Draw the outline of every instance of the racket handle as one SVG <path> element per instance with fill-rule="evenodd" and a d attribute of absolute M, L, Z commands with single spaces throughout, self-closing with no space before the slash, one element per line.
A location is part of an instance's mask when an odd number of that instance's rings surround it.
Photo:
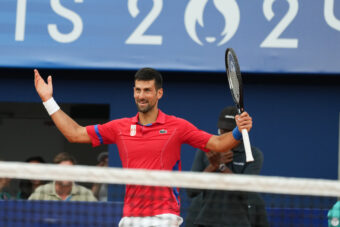
<path fill-rule="evenodd" d="M 249 138 L 248 131 L 245 129 L 243 129 L 242 132 L 243 141 L 245 150 L 246 158 L 246 162 L 250 162 L 254 161 L 254 160 L 251 149 Z"/>

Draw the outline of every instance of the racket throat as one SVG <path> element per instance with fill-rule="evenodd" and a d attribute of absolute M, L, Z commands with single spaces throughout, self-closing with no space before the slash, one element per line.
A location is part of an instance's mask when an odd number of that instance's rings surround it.
<path fill-rule="evenodd" d="M 242 107 L 239 106 L 241 105 L 237 105 L 237 111 L 239 115 L 243 112 L 244 112 L 244 108 Z"/>

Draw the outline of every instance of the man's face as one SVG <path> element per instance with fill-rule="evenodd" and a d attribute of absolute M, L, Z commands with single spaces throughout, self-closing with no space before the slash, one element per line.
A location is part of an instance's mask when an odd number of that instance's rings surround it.
<path fill-rule="evenodd" d="M 157 90 L 156 89 L 155 84 L 155 80 L 145 81 L 140 80 L 136 80 L 135 82 L 134 93 L 134 97 L 138 111 L 142 113 L 146 113 L 153 109 L 157 107 L 158 101 L 162 96 L 163 94 L 163 89 L 161 88 Z"/>
<path fill-rule="evenodd" d="M 41 180 L 31 180 L 31 181 L 33 185 L 37 185 L 41 184 Z M 29 163 L 34 164 L 42 164 L 38 161 L 36 160 L 32 160 L 30 161 L 29 162 Z"/>
<path fill-rule="evenodd" d="M 64 187 L 69 186 L 71 186 L 73 182 L 71 181 L 58 181 L 59 184 Z M 72 165 L 74 164 L 70 161 L 63 161 L 58 164 L 60 165 Z"/>
<path fill-rule="evenodd" d="M 0 189 L 7 187 L 8 187 L 11 181 L 11 179 L 9 178 L 0 178 Z"/>

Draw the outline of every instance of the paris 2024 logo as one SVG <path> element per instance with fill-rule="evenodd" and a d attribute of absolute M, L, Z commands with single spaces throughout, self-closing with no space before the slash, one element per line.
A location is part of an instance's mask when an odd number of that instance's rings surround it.
<path fill-rule="evenodd" d="M 197 22 L 201 27 L 204 27 L 203 15 L 207 5 L 208 1 L 213 1 L 214 5 L 218 12 L 222 14 L 225 20 L 225 25 L 223 29 L 220 34 L 222 36 L 221 41 L 218 42 L 217 46 L 221 46 L 227 42 L 233 37 L 237 30 L 240 22 L 240 12 L 239 7 L 236 0 L 190 0 L 186 8 L 184 17 L 185 27 L 188 33 L 192 40 L 198 44 L 203 46 L 203 43 L 197 35 L 196 26 Z M 205 38 L 208 43 L 212 43 L 219 39 L 215 37 L 210 36 Z"/>

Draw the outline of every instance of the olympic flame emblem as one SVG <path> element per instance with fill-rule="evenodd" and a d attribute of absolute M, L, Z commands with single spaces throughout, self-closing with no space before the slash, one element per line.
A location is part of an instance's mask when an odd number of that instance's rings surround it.
<path fill-rule="evenodd" d="M 227 42 L 233 37 L 237 30 L 239 25 L 240 19 L 240 11 L 236 0 L 212 0 L 217 10 L 224 16 L 225 20 L 225 26 L 220 35 L 224 38 L 216 46 L 221 46 Z M 203 28 L 204 27 L 203 18 L 204 11 L 209 0 L 190 0 L 186 8 L 185 12 L 184 21 L 186 29 L 190 37 L 194 41 L 198 44 L 203 46 L 202 41 L 198 38 L 196 30 L 196 22 Z M 212 37 L 207 37 L 206 40 L 208 42 L 214 42 L 216 38 Z"/>

